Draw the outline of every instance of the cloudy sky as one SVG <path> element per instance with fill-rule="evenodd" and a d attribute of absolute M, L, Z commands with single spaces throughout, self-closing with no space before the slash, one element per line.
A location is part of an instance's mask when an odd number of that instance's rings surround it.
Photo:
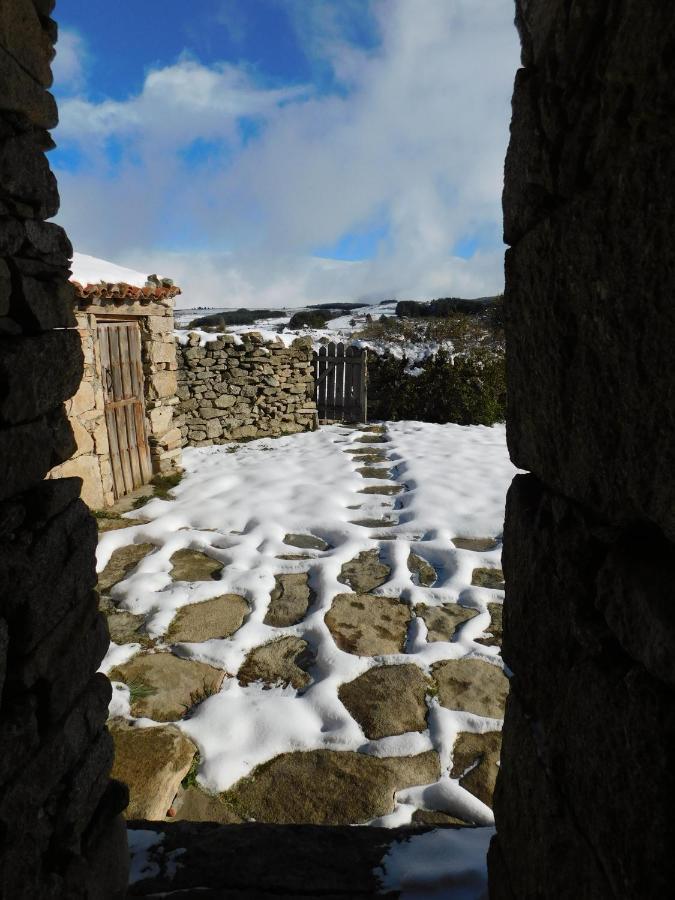
<path fill-rule="evenodd" d="M 512 0 L 115 0 L 58 0 L 60 38 L 54 72 L 61 117 L 51 162 L 59 180 L 62 202 L 60 217 L 77 250 L 145 271 L 172 277 L 184 288 L 183 306 L 292 305 L 331 300 L 481 296 L 503 289 L 500 199 L 513 78 L 519 59 Z"/>

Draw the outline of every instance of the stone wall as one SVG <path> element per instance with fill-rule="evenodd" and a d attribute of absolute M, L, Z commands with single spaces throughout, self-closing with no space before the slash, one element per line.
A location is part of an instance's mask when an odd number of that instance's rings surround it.
<path fill-rule="evenodd" d="M 97 609 L 95 562 L 96 526 L 79 495 L 78 479 L 43 480 L 50 468 L 65 461 L 76 447 L 62 403 L 76 392 L 83 372 L 82 348 L 73 317 L 73 290 L 68 280 L 71 246 L 62 228 L 44 221 L 56 213 L 60 198 L 44 152 L 53 145 L 48 130 L 57 124 L 56 104 L 48 91 L 56 25 L 50 17 L 52 0 L 2 0 L 0 10 L 0 586 L 0 896 L 10 898 L 123 896 L 126 860 L 126 837 L 119 813 L 126 803 L 126 789 L 109 779 L 113 748 L 105 723 L 111 690 L 108 680 L 95 672 L 108 646 L 107 628 Z"/>
<path fill-rule="evenodd" d="M 84 373 L 78 391 L 66 404 L 66 411 L 73 430 L 77 446 L 72 458 L 52 471 L 50 477 L 79 476 L 83 481 L 81 497 L 91 509 L 101 509 L 114 503 L 115 499 L 105 416 L 100 348 L 97 333 L 98 321 L 113 316 L 128 320 L 137 320 L 140 324 L 144 376 L 146 427 L 152 462 L 153 472 L 165 474 L 179 468 L 181 459 L 181 434 L 173 420 L 173 413 L 178 400 L 176 393 L 176 346 L 173 334 L 173 292 L 168 296 L 143 300 L 121 299 L 116 295 L 115 286 L 82 289 L 76 285 L 77 305 L 76 320 L 84 355 Z"/>
<path fill-rule="evenodd" d="M 239 344 L 233 335 L 224 334 L 202 346 L 197 335 L 189 335 L 188 344 L 178 349 L 178 404 L 176 425 L 180 425 L 184 445 L 208 445 L 243 439 L 276 436 L 310 430 L 316 427 L 317 419 L 312 368 L 312 344 L 309 338 L 298 338 L 287 348 L 280 339 L 266 343 L 257 332 L 243 333 Z"/>
<path fill-rule="evenodd" d="M 675 555 L 675 268 L 673 261 L 675 162 L 675 15 L 671 3 L 518 0 L 518 21 L 523 47 L 523 68 L 517 73 L 504 196 L 505 234 L 508 243 L 506 292 L 509 447 L 514 464 L 532 473 L 516 478 L 508 497 L 504 544 L 506 587 L 503 656 L 513 672 L 495 806 L 498 836 L 489 853 L 492 898 L 657 898 L 672 892 L 673 863 L 669 835 L 675 784 L 675 601 L 672 572 Z"/>

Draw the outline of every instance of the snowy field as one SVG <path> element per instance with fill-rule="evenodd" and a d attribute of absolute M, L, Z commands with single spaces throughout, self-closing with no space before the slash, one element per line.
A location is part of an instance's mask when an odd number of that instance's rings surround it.
<path fill-rule="evenodd" d="M 271 319 L 262 319 L 253 325 L 227 326 L 226 331 L 238 338 L 245 332 L 256 331 L 268 342 L 280 338 L 287 346 L 298 337 L 310 337 L 316 350 L 328 341 L 341 342 L 362 348 L 367 348 L 381 354 L 387 351 L 400 359 L 405 353 L 412 366 L 442 349 L 452 353 L 453 343 L 449 340 L 439 341 L 423 340 L 413 343 L 396 340 L 355 338 L 354 334 L 362 330 L 367 323 L 366 315 L 376 319 L 383 315 L 395 317 L 396 301 L 390 301 L 375 305 L 368 305 L 351 310 L 330 321 L 322 328 L 288 328 L 290 319 L 298 310 L 286 310 L 283 317 Z M 219 310 L 177 310 L 175 336 L 181 344 L 186 344 L 189 334 L 197 334 L 202 344 L 218 339 L 218 334 L 198 328 L 189 328 L 189 322 L 199 317 Z"/>

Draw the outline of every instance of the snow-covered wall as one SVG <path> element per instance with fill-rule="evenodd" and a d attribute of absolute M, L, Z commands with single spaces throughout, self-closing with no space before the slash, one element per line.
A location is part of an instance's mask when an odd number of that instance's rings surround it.
<path fill-rule="evenodd" d="M 312 373 L 312 343 L 310 338 L 298 338 L 288 347 L 280 339 L 265 342 L 258 332 L 245 332 L 239 338 L 225 333 L 203 344 L 196 334 L 188 337 L 186 344 L 178 347 L 178 403 L 175 423 L 181 430 L 184 445 L 201 446 L 235 440 L 274 436 L 312 430 L 316 427 L 316 405 L 314 401 L 314 381 Z"/>

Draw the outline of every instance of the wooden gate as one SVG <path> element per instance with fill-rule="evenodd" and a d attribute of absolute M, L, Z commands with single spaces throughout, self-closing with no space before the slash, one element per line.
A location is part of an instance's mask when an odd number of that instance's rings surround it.
<path fill-rule="evenodd" d="M 99 322 L 98 326 L 105 404 L 105 411 L 115 495 L 118 498 L 149 482 L 152 477 L 152 467 L 145 422 L 144 385 L 139 324 L 135 322 Z"/>
<path fill-rule="evenodd" d="M 320 421 L 336 421 L 367 422 L 367 350 L 350 346 L 346 348 L 343 343 L 330 343 L 314 352 L 315 397 Z"/>

